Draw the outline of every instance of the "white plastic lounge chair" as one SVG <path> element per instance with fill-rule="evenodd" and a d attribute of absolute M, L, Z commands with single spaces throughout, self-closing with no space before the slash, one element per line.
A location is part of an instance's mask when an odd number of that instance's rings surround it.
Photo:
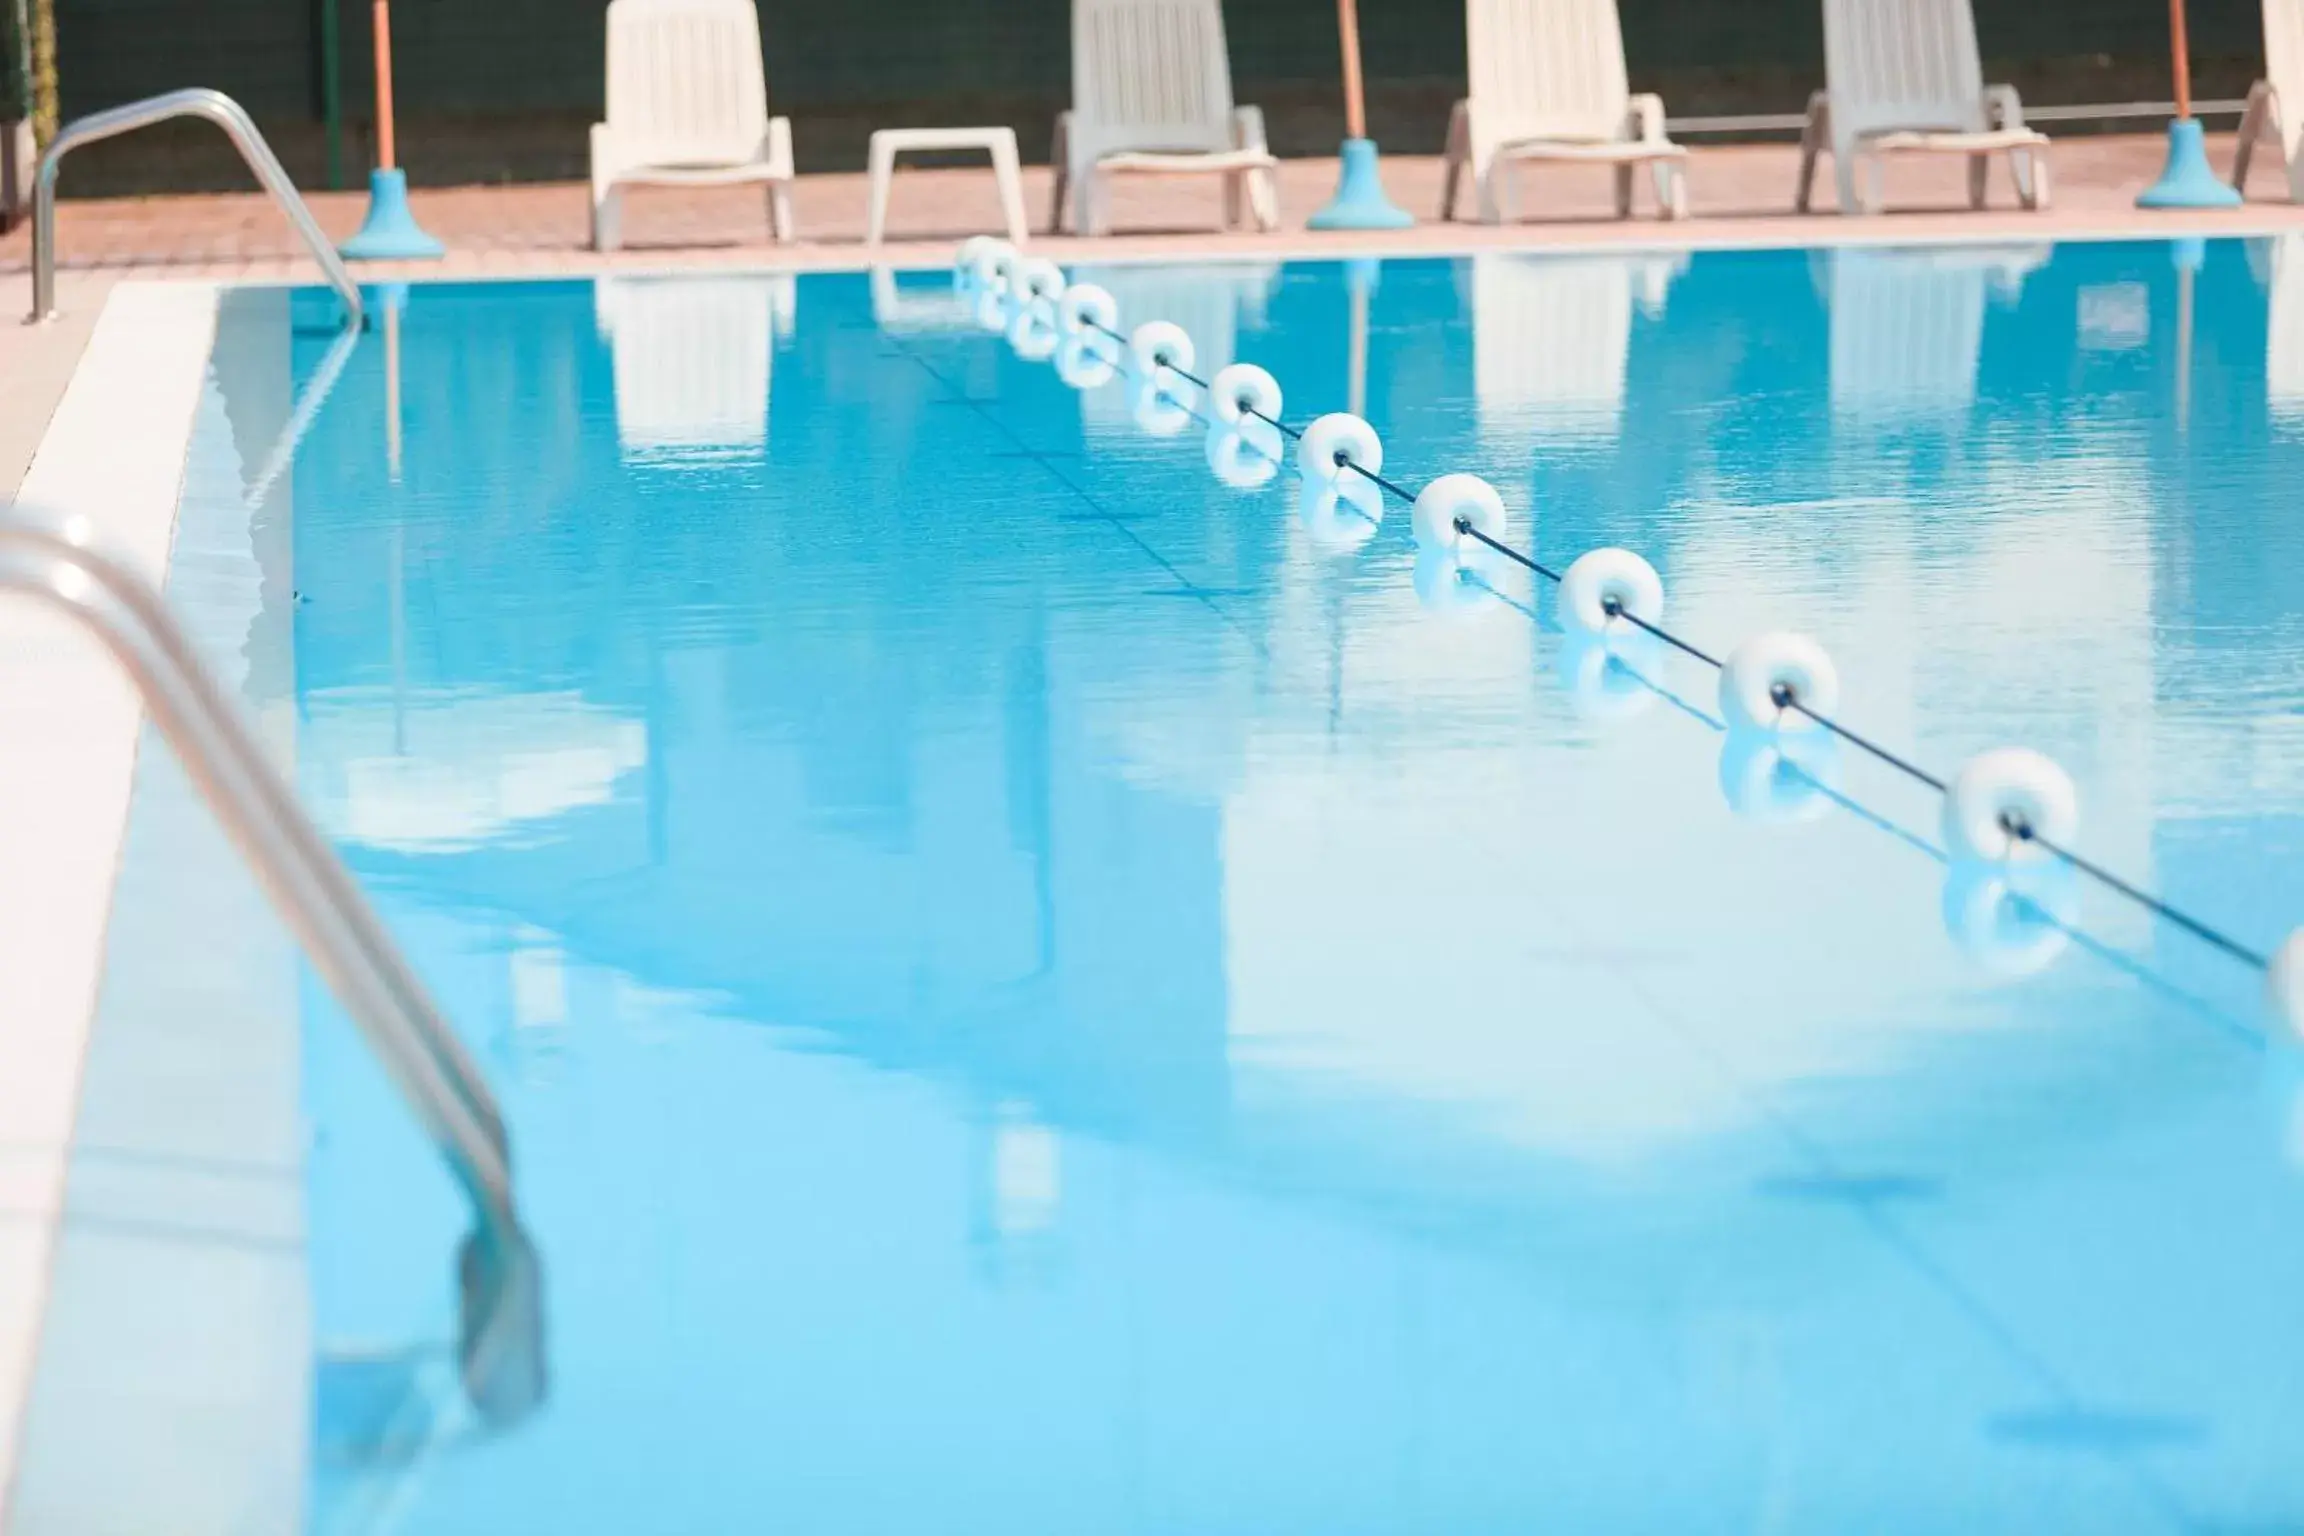
<path fill-rule="evenodd" d="M 1483 252 L 1470 260 L 1475 392 L 1483 435 L 1503 444 L 1613 441 L 1619 435 L 1624 407 L 1627 360 L 1635 305 L 1650 317 L 1662 315 L 1671 281 L 1686 264 L 1686 255 L 1539 256 Z"/>
<path fill-rule="evenodd" d="M 774 337 L 792 332 L 796 280 L 788 274 L 675 277 L 602 277 L 595 279 L 596 325 L 612 348 L 619 438 L 628 461 L 658 462 L 758 455 L 766 441 Z"/>
<path fill-rule="evenodd" d="M 762 53 L 754 0 L 614 0 L 607 6 L 607 122 L 592 127 L 590 145 L 594 247 L 606 252 L 620 245 L 621 189 L 630 184 L 719 185 L 766 184 L 773 231 L 778 242 L 793 238 L 789 193 L 794 174 L 789 120 L 767 115 Z"/>
<path fill-rule="evenodd" d="M 1269 151 L 1260 109 L 1234 106 L 1220 0 L 1074 0 L 1072 19 L 1073 108 L 1057 118 L 1052 158 L 1056 175 L 1051 229 L 1062 229 L 1068 193 L 1073 201 L 1073 227 L 1082 233 L 1104 233 L 1107 223 L 1105 178 L 1116 173 L 1223 175 L 1225 224 L 1238 225 L 1243 197 L 1259 229 L 1277 227 L 1276 158 Z"/>
<path fill-rule="evenodd" d="M 1664 105 L 1655 94 L 1630 94 L 1616 0 L 1467 0 L 1469 96 L 1455 105 L 1448 130 L 1441 217 L 1454 219 L 1462 171 L 1471 168 L 1483 220 L 1494 224 L 1516 216 L 1511 169 L 1517 161 L 1538 159 L 1614 166 L 1618 214 L 1630 216 L 1635 167 L 1649 165 L 1661 216 L 1674 219 L 1686 215 L 1685 150 L 1666 139 Z"/>
<path fill-rule="evenodd" d="M 2252 86 L 2238 133 L 2232 184 L 2243 189 L 2258 139 L 2270 137 L 2284 160 L 2293 201 L 2304 204 L 2304 0 L 2263 0 L 2266 77 Z"/>
<path fill-rule="evenodd" d="M 1828 88 L 1812 96 L 1802 140 L 1796 208 L 1809 211 L 1816 158 L 1827 146 L 1833 154 L 1841 209 L 1846 214 L 1878 211 L 1882 158 L 1915 152 L 1968 156 L 1971 203 L 1985 206 L 1990 155 L 2006 152 L 2020 200 L 2026 208 L 2045 208 L 2049 201 L 2048 138 L 2023 124 L 2020 101 L 2012 86 L 1983 84 L 1971 0 L 1823 0 Z M 1862 186 L 1867 167 L 1872 173 L 1869 195 Z"/>
<path fill-rule="evenodd" d="M 1829 265 L 1831 396 L 1836 417 L 1868 425 L 1961 417 L 1973 405 L 1988 300 L 1995 295 L 2008 304 L 2020 297 L 2025 277 L 2049 258 L 2046 246 L 1977 246 L 1925 250 L 1839 249 L 1818 256 Z"/>

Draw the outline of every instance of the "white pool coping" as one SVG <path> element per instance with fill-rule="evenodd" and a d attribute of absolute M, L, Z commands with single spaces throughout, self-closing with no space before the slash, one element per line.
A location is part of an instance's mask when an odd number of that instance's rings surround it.
<path fill-rule="evenodd" d="M 0 1511 L 8 1508 L 54 1268 L 65 1183 L 130 798 L 142 708 L 131 685 L 97 643 L 60 616 L 15 603 L 0 609 L 0 959 L 0 1315 Z M 164 579 L 173 540 L 186 454 L 215 336 L 217 284 L 131 282 L 113 288 L 18 492 L 14 516 L 86 516 L 110 549 L 156 583 Z"/>

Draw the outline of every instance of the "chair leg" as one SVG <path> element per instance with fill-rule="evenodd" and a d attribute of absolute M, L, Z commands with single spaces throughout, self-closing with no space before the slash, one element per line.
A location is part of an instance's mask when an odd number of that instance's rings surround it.
<path fill-rule="evenodd" d="M 1227 172 L 1223 177 L 1223 225 L 1226 230 L 1235 230 L 1239 227 L 1242 217 L 1243 187 L 1244 172 Z"/>
<path fill-rule="evenodd" d="M 2260 83 L 2250 91 L 2237 132 L 2231 184 L 2235 189 L 2244 191 L 2246 179 L 2252 162 L 2256 145 L 2264 131 L 2268 95 Z"/>
<path fill-rule="evenodd" d="M 771 228 L 775 241 L 780 244 L 792 243 L 794 236 L 794 225 L 790 199 L 790 183 L 778 181 L 769 184 L 767 195 Z"/>
<path fill-rule="evenodd" d="M 1108 232 L 1108 186 L 1102 173 L 1092 167 L 1083 171 L 1077 179 L 1077 204 L 1075 216 L 1076 233 L 1100 237 Z"/>
<path fill-rule="evenodd" d="M 1444 148 L 1444 167 L 1440 217 L 1443 222 L 1454 222 L 1462 176 L 1470 161 L 1470 132 L 1468 103 L 1458 102 L 1452 110 Z"/>
<path fill-rule="evenodd" d="M 2047 210 L 2050 206 L 2050 161 L 2046 151 L 2036 149 L 2025 152 L 2031 185 L 2031 196 L 2028 206 L 2035 210 Z"/>
<path fill-rule="evenodd" d="M 1617 165 L 1614 172 L 1616 211 L 1619 219 L 1628 219 L 1632 211 L 1634 167 L 1629 162 Z"/>
<path fill-rule="evenodd" d="M 611 252 L 620 249 L 622 192 L 620 187 L 611 186 L 596 190 L 592 210 L 592 240 L 594 251 Z"/>
<path fill-rule="evenodd" d="M 1679 220 L 1687 217 L 1687 176 L 1685 162 L 1664 160 L 1653 162 L 1655 187 L 1658 200 L 1660 217 L 1669 220 Z"/>
<path fill-rule="evenodd" d="M 1026 243 L 1030 233 L 1025 208 L 1018 156 L 1011 136 L 1007 141 L 995 145 L 992 156 L 997 189 L 1000 197 L 1004 221 L 1011 242 L 1020 246 Z"/>
<path fill-rule="evenodd" d="M 868 183 L 868 223 L 866 241 L 868 245 L 877 246 L 883 242 L 886 214 L 891 191 L 894 155 L 885 140 L 876 136 L 869 150 Z"/>
<path fill-rule="evenodd" d="M 1269 169 L 1260 169 L 1250 173 L 1247 183 L 1247 193 L 1250 209 L 1257 227 L 1266 232 L 1277 230 L 1280 224 L 1276 176 Z"/>
<path fill-rule="evenodd" d="M 1510 177 L 1510 163 L 1500 156 L 1491 162 L 1486 172 L 1477 178 L 1477 196 L 1480 218 L 1483 223 L 1494 225 L 1505 222 L 1504 201 L 1509 189 L 1503 185 Z"/>
<path fill-rule="evenodd" d="M 1989 156 L 1982 154 L 1973 154 L 1968 157 L 1968 185 L 1972 209 L 1981 210 L 1987 206 L 1989 182 Z"/>
<path fill-rule="evenodd" d="M 1827 93 L 1820 91 L 1812 95 L 1803 128 L 1800 143 L 1799 174 L 1795 198 L 1795 211 L 1803 215 L 1811 211 L 1814 175 L 1820 151 L 1829 141 L 1829 99 Z"/>
<path fill-rule="evenodd" d="M 1061 234 L 1064 228 L 1066 200 L 1071 178 L 1070 131 L 1071 113 L 1067 111 L 1058 114 L 1053 128 L 1050 158 L 1053 186 L 1049 233 Z"/>
<path fill-rule="evenodd" d="M 1864 211 L 1858 189 L 1859 171 L 1855 154 L 1842 154 L 1836 146 L 1834 168 L 1840 211 L 1845 215 L 1854 215 Z"/>

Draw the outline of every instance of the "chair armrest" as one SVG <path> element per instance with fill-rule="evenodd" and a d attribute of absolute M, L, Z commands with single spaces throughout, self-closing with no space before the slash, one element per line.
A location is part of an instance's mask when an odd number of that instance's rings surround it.
<path fill-rule="evenodd" d="M 1667 144 L 1665 108 L 1660 96 L 1652 93 L 1640 93 L 1629 97 L 1626 125 L 1627 136 L 1634 141 L 1650 144 Z"/>
<path fill-rule="evenodd" d="M 781 179 L 791 179 L 794 175 L 793 145 L 789 117 L 777 116 L 769 120 L 763 148 L 765 165 Z"/>
<path fill-rule="evenodd" d="M 1983 95 L 1985 115 L 1988 126 L 2006 129 L 2025 127 L 2019 95 L 2016 88 L 2010 85 L 1986 85 Z"/>
<path fill-rule="evenodd" d="M 1264 118 L 1259 105 L 1235 106 L 1232 115 L 1232 125 L 1235 147 L 1244 150 L 1268 150 Z"/>

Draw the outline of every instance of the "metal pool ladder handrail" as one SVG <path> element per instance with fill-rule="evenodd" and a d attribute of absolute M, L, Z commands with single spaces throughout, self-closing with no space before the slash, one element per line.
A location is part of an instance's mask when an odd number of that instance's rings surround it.
<path fill-rule="evenodd" d="M 55 198 L 60 159 L 73 148 L 168 119 L 188 116 L 205 118 L 223 128 L 261 184 L 274 198 L 311 252 L 348 311 L 349 323 L 356 326 L 364 321 L 364 309 L 357 285 L 259 130 L 242 107 L 230 97 L 214 89 L 192 88 L 167 93 L 85 116 L 65 126 L 42 155 L 35 178 L 33 237 L 33 301 L 29 321 L 37 323 L 55 314 Z"/>
<path fill-rule="evenodd" d="M 58 530 L 0 517 L 0 592 L 36 598 L 92 631 L 126 672 L 189 775 L 258 877 L 276 910 L 352 1017 L 468 1195 L 480 1219 L 480 1230 L 507 1248 L 523 1246 L 511 1184 L 509 1149 L 500 1113 L 483 1079 L 345 870 L 265 757 L 236 712 L 205 673 L 154 589 L 121 563 L 89 547 L 86 520 L 74 518 Z"/>

